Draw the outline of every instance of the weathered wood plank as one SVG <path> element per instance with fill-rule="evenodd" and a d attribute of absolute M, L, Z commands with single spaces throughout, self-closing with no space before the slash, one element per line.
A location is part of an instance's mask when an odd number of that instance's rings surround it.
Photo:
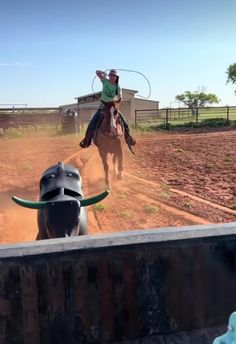
<path fill-rule="evenodd" d="M 59 344 L 94 343 L 152 343 L 154 339 L 160 343 L 168 344 L 179 341 L 186 344 L 199 339 L 205 344 L 218 332 L 207 329 L 226 325 L 229 314 L 235 310 L 236 270 L 236 223 L 223 225 L 200 226 L 182 229 L 181 228 L 156 231 L 139 231 L 80 238 L 48 240 L 27 244 L 0 246 L 0 344 L 8 344 L 55 343 Z M 205 337 L 196 333 L 200 328 L 208 331 Z"/>
<path fill-rule="evenodd" d="M 37 297 L 38 293 L 37 286 L 35 269 L 33 265 L 29 264 L 24 264 L 21 268 L 21 277 L 22 299 L 23 314 L 24 328 L 24 344 L 40 344 L 39 324 L 38 305 L 38 299 Z"/>

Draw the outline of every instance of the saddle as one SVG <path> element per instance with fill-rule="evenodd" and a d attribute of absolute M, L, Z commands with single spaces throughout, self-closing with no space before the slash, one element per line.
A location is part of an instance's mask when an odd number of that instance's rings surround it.
<path fill-rule="evenodd" d="M 120 106 L 120 99 L 119 101 L 115 101 L 104 103 L 106 102 L 102 102 L 101 108 L 101 112 L 110 111 L 113 106 L 114 108 L 117 112 L 119 112 Z"/>

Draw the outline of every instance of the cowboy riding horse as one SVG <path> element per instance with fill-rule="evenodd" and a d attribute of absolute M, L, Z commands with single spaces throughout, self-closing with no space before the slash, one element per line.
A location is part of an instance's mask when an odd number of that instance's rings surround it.
<path fill-rule="evenodd" d="M 101 117 L 97 127 L 94 132 L 93 140 L 98 149 L 103 164 L 105 175 L 105 183 L 107 187 L 110 187 L 109 170 L 108 158 L 108 154 L 112 154 L 112 160 L 114 168 L 115 173 L 118 180 L 121 180 L 123 177 L 123 142 L 124 132 L 125 132 L 119 109 L 120 101 L 116 102 L 105 103 L 101 111 Z M 116 173 L 116 163 L 118 166 L 118 170 Z M 132 149 L 130 145 L 128 145 L 130 149 L 133 153 Z"/>

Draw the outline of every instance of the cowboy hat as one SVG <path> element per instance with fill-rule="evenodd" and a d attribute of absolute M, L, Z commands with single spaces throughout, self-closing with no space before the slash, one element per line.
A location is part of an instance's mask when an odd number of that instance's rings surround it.
<path fill-rule="evenodd" d="M 118 76 L 117 71 L 115 69 L 111 69 L 109 73 L 110 74 L 112 74 Z"/>

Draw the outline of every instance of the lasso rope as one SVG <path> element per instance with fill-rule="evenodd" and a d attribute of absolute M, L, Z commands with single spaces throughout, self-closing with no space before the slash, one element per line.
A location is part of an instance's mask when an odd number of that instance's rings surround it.
<path fill-rule="evenodd" d="M 151 94 L 151 86 L 149 81 L 147 77 L 142 73 L 138 71 L 126 69 L 123 69 L 111 68 L 116 70 L 119 71 L 131 72 L 139 74 L 147 81 L 149 88 L 149 93 L 147 97 L 142 96 L 137 94 L 137 96 L 143 99 L 149 99 L 149 98 Z M 93 87 L 94 83 L 95 79 L 96 79 L 97 75 L 95 75 L 94 79 L 93 77 L 92 86 L 92 90 L 94 94 L 95 92 Z M 107 69 L 103 72 L 105 73 L 110 70 L 112 69 Z"/>

